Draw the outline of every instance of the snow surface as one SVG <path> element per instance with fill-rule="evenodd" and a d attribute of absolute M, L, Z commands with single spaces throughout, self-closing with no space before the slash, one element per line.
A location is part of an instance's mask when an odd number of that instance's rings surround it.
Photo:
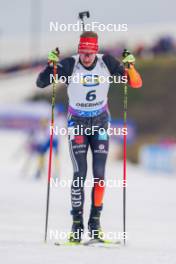
<path fill-rule="evenodd" d="M 146 172 L 141 168 L 128 163 L 127 212 L 127 228 L 128 242 L 125 248 L 123 245 L 115 249 L 67 247 L 58 247 L 54 246 L 55 238 L 49 239 L 47 244 L 44 243 L 44 234 L 47 176 L 47 163 L 44 178 L 40 181 L 34 181 L 34 174 L 36 167 L 36 156 L 28 161 L 28 155 L 21 147 L 26 138 L 24 134 L 17 132 L 0 131 L 0 177 L 1 182 L 0 187 L 0 263 L 7 264 L 19 264 L 23 263 L 28 264 L 53 264 L 57 263 L 66 264 L 84 264 L 95 263 L 100 260 L 102 264 L 112 263 L 129 264 L 133 263 L 154 264 L 160 263 L 176 264 L 176 210 L 176 201 L 175 197 L 176 175 L 158 175 Z M 15 75 L 10 78 L 1 80 L 0 82 L 2 89 L 0 101 L 2 106 L 6 105 L 7 109 L 26 99 L 35 92 L 49 92 L 50 89 L 43 91 L 37 90 L 35 86 L 36 72 L 32 74 Z M 69 232 L 71 227 L 70 204 L 70 188 L 52 187 L 51 192 L 49 223 L 49 231 L 58 232 L 64 231 Z M 107 188 L 105 194 L 104 209 L 102 215 L 102 227 L 105 232 L 122 232 L 122 188 Z M 64 137 L 61 141 L 61 153 L 59 159 L 60 168 L 59 175 L 59 180 L 71 180 L 72 176 L 72 165 L 69 156 L 67 140 Z M 107 166 L 106 174 L 107 179 L 122 180 L 122 163 L 113 160 L 110 154 Z M 90 203 L 90 188 L 86 188 L 85 219 L 85 226 L 86 226 L 89 213 Z M 28 167 L 25 172 L 22 168 L 27 159 Z M 88 178 L 91 179 L 92 173 L 89 166 Z M 113 153 L 116 146 L 111 145 L 111 153 Z M 91 164 L 91 159 L 89 154 L 89 165 Z M 15 91 L 12 96 L 13 88 Z"/>
<path fill-rule="evenodd" d="M 0 259 L 2 264 L 53 264 L 57 263 L 66 264 L 87 264 L 101 262 L 101 264 L 113 263 L 126 264 L 138 263 L 143 264 L 159 264 L 163 263 L 172 264 L 176 263 L 176 202 L 175 195 L 176 177 L 169 175 L 159 175 L 149 174 L 136 166 L 128 164 L 127 211 L 127 222 L 128 242 L 125 247 L 122 245 L 115 249 L 111 249 L 83 247 L 58 247 L 54 246 L 55 239 L 49 240 L 47 244 L 43 243 L 44 237 L 45 207 L 46 203 L 46 186 L 47 172 L 42 180 L 36 181 L 32 178 L 33 171 L 28 171 L 22 174 L 21 169 L 22 164 L 27 157 L 26 152 L 17 151 L 25 137 L 22 133 L 7 132 L 0 132 L 1 160 L 1 164 L 0 173 L 1 177 L 0 192 Z M 70 188 L 52 187 L 51 192 L 49 226 L 49 230 L 69 231 L 71 226 L 70 205 Z M 108 188 L 105 195 L 104 210 L 102 216 L 102 226 L 105 232 L 112 231 L 117 232 L 122 231 L 122 188 Z M 72 175 L 72 166 L 69 157 L 67 140 L 63 139 L 59 161 L 60 165 L 60 179 L 71 179 Z M 116 162 L 109 158 L 106 173 L 108 179 L 122 179 L 122 163 Z M 88 218 L 90 197 L 90 188 L 86 188 L 85 227 Z M 88 172 L 88 178 L 91 178 L 91 169 Z M 89 156 L 89 166 L 91 161 Z"/>

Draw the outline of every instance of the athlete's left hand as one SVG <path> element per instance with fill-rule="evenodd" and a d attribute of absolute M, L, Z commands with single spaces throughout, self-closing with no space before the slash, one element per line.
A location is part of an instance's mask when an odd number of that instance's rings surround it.
<path fill-rule="evenodd" d="M 134 66 L 135 60 L 134 54 L 133 56 L 129 51 L 125 49 L 122 55 L 123 59 L 122 62 L 125 63 L 123 64 L 128 66 L 129 64 L 133 64 Z"/>
<path fill-rule="evenodd" d="M 122 60 L 124 64 L 129 63 L 130 64 L 134 64 L 135 63 L 135 59 L 134 55 L 130 54 L 128 55 Z"/>

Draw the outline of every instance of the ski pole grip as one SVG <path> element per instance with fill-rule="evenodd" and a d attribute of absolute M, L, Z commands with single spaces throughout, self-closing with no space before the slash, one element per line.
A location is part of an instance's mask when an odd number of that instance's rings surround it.
<path fill-rule="evenodd" d="M 122 54 L 122 57 L 125 58 L 129 55 L 132 54 L 126 49 L 125 48 Z M 129 64 L 128 62 L 124 64 L 126 66 L 124 67 L 130 68 L 130 62 Z"/>
<path fill-rule="evenodd" d="M 124 58 L 131 54 L 127 49 L 124 49 L 123 53 L 122 54 L 123 59 Z"/>
<path fill-rule="evenodd" d="M 59 59 L 60 53 L 60 51 L 58 47 L 55 48 L 55 49 L 57 53 Z"/>
<path fill-rule="evenodd" d="M 56 79 L 57 69 L 57 64 L 55 61 L 53 64 L 53 67 L 54 79 Z M 59 60 L 60 51 L 58 47 L 56 47 L 55 50 L 57 52 L 58 58 Z"/>

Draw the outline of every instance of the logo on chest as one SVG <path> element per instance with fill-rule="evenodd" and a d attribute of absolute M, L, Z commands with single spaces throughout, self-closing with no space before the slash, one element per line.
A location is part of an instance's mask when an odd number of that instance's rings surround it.
<path fill-rule="evenodd" d="M 83 86 L 88 87 L 96 86 L 100 84 L 99 80 L 99 76 L 95 74 L 96 75 L 89 74 L 84 75 L 81 79 L 81 84 L 83 84 Z"/>

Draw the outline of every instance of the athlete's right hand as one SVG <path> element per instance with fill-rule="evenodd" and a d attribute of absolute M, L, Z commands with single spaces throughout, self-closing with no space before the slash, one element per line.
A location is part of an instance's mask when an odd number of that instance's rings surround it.
<path fill-rule="evenodd" d="M 50 64 L 54 63 L 58 63 L 59 61 L 59 51 L 57 47 L 56 49 L 49 52 L 48 55 L 48 63 Z"/>

